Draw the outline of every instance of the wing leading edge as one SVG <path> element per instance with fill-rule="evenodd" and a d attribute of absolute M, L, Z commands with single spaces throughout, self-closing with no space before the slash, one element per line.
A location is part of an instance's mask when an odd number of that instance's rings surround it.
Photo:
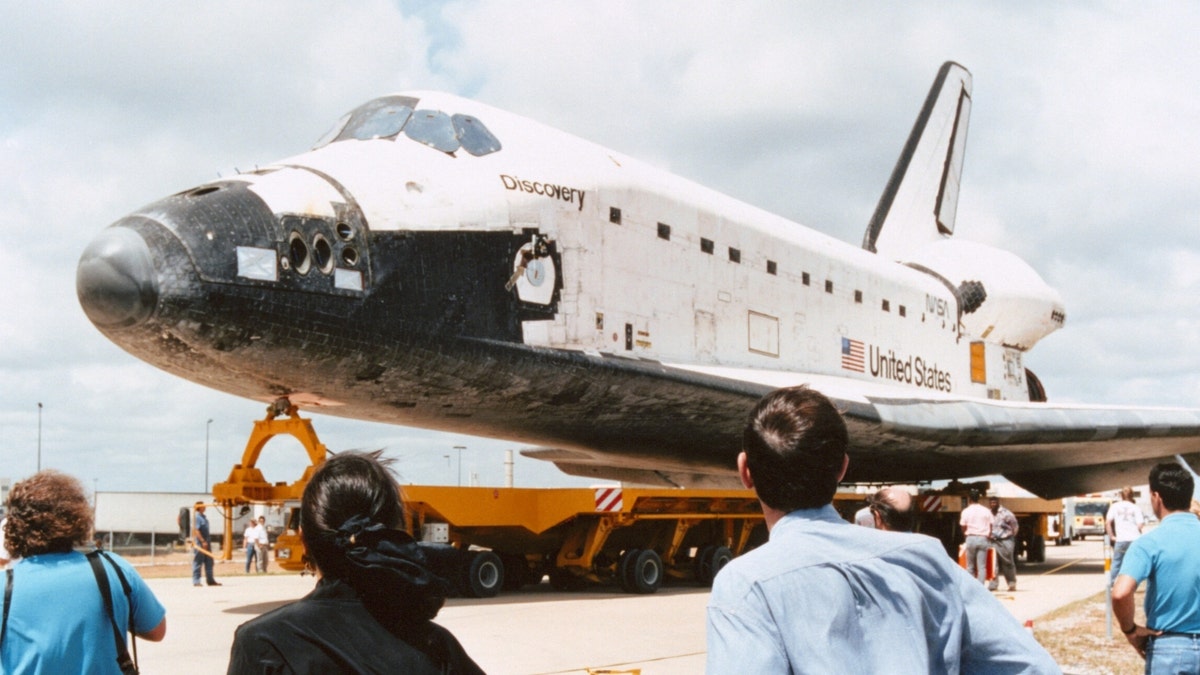
<path fill-rule="evenodd" d="M 873 399 L 870 404 L 879 417 L 879 433 L 893 435 L 917 444 L 923 440 L 933 445 L 916 450 L 912 466 L 945 476 L 946 468 L 971 466 L 975 475 L 1000 474 L 1041 497 L 1054 498 L 1142 483 L 1153 464 L 1180 456 L 1189 463 L 1200 461 L 1200 410 L 1168 408 L 1123 408 L 1103 406 L 1057 406 L 1044 403 L 1008 403 L 977 400 L 928 401 Z M 865 474 L 904 473 L 900 467 L 873 459 Z M 871 480 L 883 480 L 873 474 Z"/>
<path fill-rule="evenodd" d="M 1142 483 L 1153 464 L 1180 456 L 1190 464 L 1200 463 L 1200 409 L 1144 408 L 1023 403 L 888 393 L 885 387 L 872 387 L 844 378 L 775 371 L 657 365 L 657 374 L 685 386 L 746 392 L 807 383 L 830 397 L 844 414 L 851 437 L 851 462 L 846 482 L 897 483 L 1001 475 L 1043 498 L 1054 498 Z M 726 488 L 738 486 L 731 461 L 672 467 L 670 462 L 654 463 L 653 451 L 636 459 L 587 448 L 523 449 L 523 455 L 551 461 L 567 474 L 653 485 Z M 731 435 L 738 437 L 744 417 L 753 404 L 748 398 L 727 410 Z M 737 454 L 734 448 L 722 453 L 705 453 L 708 458 Z"/>

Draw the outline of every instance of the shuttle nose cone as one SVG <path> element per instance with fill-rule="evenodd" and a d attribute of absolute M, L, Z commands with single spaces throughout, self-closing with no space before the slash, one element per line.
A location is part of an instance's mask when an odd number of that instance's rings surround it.
<path fill-rule="evenodd" d="M 138 233 L 125 227 L 109 227 L 90 243 L 81 256 L 77 271 L 77 294 L 81 305 L 90 320 L 99 327 L 128 327 L 138 324 L 150 316 L 157 304 L 158 289 L 153 262 L 148 245 Z"/>

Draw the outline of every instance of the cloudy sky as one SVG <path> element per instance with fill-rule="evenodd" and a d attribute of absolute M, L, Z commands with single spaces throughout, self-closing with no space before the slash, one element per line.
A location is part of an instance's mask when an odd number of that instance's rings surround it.
<path fill-rule="evenodd" d="M 309 147 L 341 114 L 378 95 L 408 89 L 441 89 L 520 113 L 644 160 L 857 245 L 939 64 L 955 59 L 974 74 L 973 107 L 956 236 L 1013 249 L 1062 292 L 1068 325 L 1032 350 L 1025 363 L 1040 376 L 1052 401 L 1200 406 L 1200 99 L 1199 4 L 995 3 L 972 7 L 938 3 L 783 3 L 637 2 L 213 2 L 184 4 L 141 1 L 0 3 L 0 298 L 0 476 L 19 480 L 40 466 L 59 468 L 102 490 L 197 490 L 205 487 L 206 431 L 210 484 L 224 477 L 265 406 L 205 389 L 140 363 L 103 338 L 84 317 L 75 296 L 75 266 L 85 245 L 105 226 L 141 205 L 202 182 L 297 153 Z M 407 482 L 457 483 L 457 445 L 464 445 L 461 480 L 500 485 L 505 443 L 313 415 L 317 430 L 330 449 L 386 448 Z M 293 480 L 301 465 L 298 445 L 270 445 L 262 463 L 268 480 Z M 517 485 L 579 484 L 537 461 L 517 459 Z"/>

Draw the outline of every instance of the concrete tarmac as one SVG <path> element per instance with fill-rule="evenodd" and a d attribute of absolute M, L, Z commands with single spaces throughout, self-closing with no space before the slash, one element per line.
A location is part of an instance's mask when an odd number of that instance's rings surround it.
<path fill-rule="evenodd" d="M 492 674 L 584 674 L 600 671 L 621 672 L 640 670 L 643 675 L 675 675 L 703 673 L 705 662 L 705 609 L 709 591 L 693 587 L 668 587 L 651 596 L 635 596 L 602 587 L 573 593 L 557 592 L 545 584 L 486 600 L 450 599 L 436 621 L 451 630 L 481 667 Z M 306 594 L 314 585 L 314 577 L 283 574 L 243 575 L 240 564 L 221 564 L 216 568 L 221 587 L 192 587 L 190 578 L 148 579 L 148 583 L 167 608 L 168 637 L 159 644 L 137 641 L 142 673 L 225 673 L 234 630 L 241 623 Z M 1102 547 L 1099 541 L 1087 541 L 1068 546 L 1047 548 L 1047 563 L 1018 565 L 1018 590 L 994 595 L 1020 621 L 1036 620 L 1050 611 L 1104 590 Z"/>

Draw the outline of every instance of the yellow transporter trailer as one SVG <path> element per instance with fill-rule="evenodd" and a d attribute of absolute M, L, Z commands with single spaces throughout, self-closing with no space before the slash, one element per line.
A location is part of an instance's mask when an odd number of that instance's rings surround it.
<path fill-rule="evenodd" d="M 454 580 L 464 595 L 492 597 L 502 588 L 515 589 L 548 576 L 555 587 L 564 589 L 614 581 L 631 593 L 654 593 L 667 578 L 707 585 L 731 558 L 767 540 L 759 502 L 751 491 L 647 488 L 611 486 L 592 488 L 497 488 L 420 486 L 412 485 L 400 488 L 408 520 L 405 527 L 424 544 L 437 573 Z M 225 482 L 213 486 L 215 501 L 223 507 L 226 519 L 224 555 L 228 559 L 233 549 L 231 520 L 236 508 L 255 503 L 287 504 L 292 507 L 288 527 L 276 544 L 276 561 L 283 569 L 304 570 L 303 546 L 298 535 L 298 501 L 308 480 L 327 453 L 308 421 L 284 398 L 269 406 L 266 418 L 256 422 L 242 458 Z M 941 491 L 921 493 L 917 498 L 922 532 L 941 539 L 952 557 L 963 539 L 957 524 L 970 487 L 986 491 L 988 483 L 952 484 Z M 1018 547 L 1031 563 L 1043 561 L 1051 517 L 1062 518 L 1062 502 L 1032 498 L 1003 498 L 1001 502 L 1016 514 L 1021 524 Z M 268 483 L 255 465 L 266 443 L 276 435 L 291 435 L 303 445 L 311 461 L 300 479 L 292 483 Z M 848 521 L 863 504 L 866 495 L 840 491 L 833 504 Z"/>
<path fill-rule="evenodd" d="M 488 548 L 502 562 L 508 588 L 518 588 L 547 574 L 555 587 L 570 588 L 589 582 L 617 581 L 627 592 L 654 593 L 666 577 L 709 585 L 717 571 L 752 542 L 766 540 L 758 501 L 749 491 L 665 489 L 618 487 L 542 489 L 405 486 L 402 492 L 412 531 L 421 533 L 422 541 L 452 545 L 461 550 L 476 547 Z M 472 585 L 479 580 L 469 576 Z"/>
<path fill-rule="evenodd" d="M 667 578 L 707 585 L 731 558 L 767 537 L 758 501 L 749 491 L 633 488 L 615 486 L 592 488 L 497 488 L 422 486 L 410 485 L 401 488 L 410 531 L 424 544 L 439 572 L 457 581 L 463 594 L 490 598 L 502 588 L 513 590 L 549 575 L 552 585 L 561 590 L 614 581 L 631 593 L 654 593 Z M 298 537 L 284 535 L 277 544 L 277 559 L 284 568 L 297 569 L 301 548 Z"/>
<path fill-rule="evenodd" d="M 630 592 L 653 593 L 667 577 L 709 584 L 716 572 L 734 556 L 767 537 L 759 504 L 750 491 L 621 488 L 617 487 L 546 489 L 410 486 L 401 489 L 411 532 L 423 542 L 437 571 L 457 581 L 463 593 L 480 597 L 495 595 L 501 587 L 516 588 L 549 574 L 554 585 L 563 588 L 614 580 Z M 313 471 L 324 461 L 327 451 L 310 424 L 286 398 L 269 405 L 265 419 L 256 422 L 239 464 L 234 466 L 227 480 L 213 486 L 214 499 L 223 508 L 226 518 L 224 557 L 229 560 L 233 547 L 231 522 L 235 510 L 253 503 L 289 504 L 293 507 L 287 530 L 276 542 L 276 560 L 283 569 L 304 570 L 303 546 L 298 535 L 298 501 Z M 296 482 L 267 482 L 256 465 L 265 445 L 277 435 L 291 435 L 303 445 L 311 462 Z"/>

